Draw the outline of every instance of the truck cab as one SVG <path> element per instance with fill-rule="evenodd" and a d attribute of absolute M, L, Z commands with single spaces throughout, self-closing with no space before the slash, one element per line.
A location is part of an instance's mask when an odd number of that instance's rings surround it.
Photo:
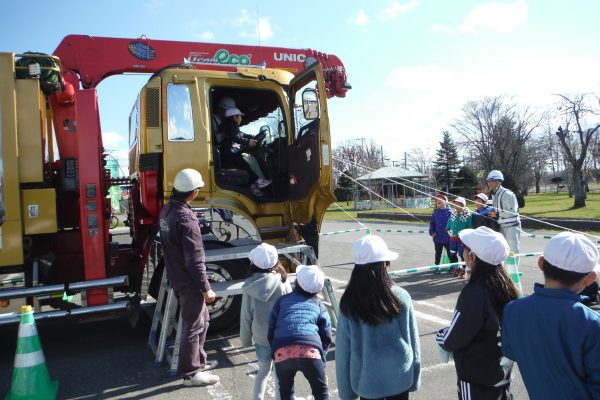
<path fill-rule="evenodd" d="M 323 81 L 321 68 L 317 63 L 295 76 L 283 70 L 262 68 L 240 67 L 236 72 L 208 71 L 189 68 L 169 68 L 151 77 L 141 92 L 132 110 L 130 118 L 130 176 L 134 190 L 139 192 L 139 204 L 132 204 L 132 217 L 139 221 L 147 217 L 149 224 L 157 217 L 163 203 L 169 200 L 175 174 L 186 167 L 200 171 L 206 182 L 193 206 L 232 211 L 254 224 L 259 241 L 286 242 L 299 240 L 294 225 L 312 225 L 316 233 L 326 209 L 334 200 L 331 182 L 332 174 L 330 136 L 325 90 L 319 86 Z M 213 119 L 219 112 L 217 105 L 220 99 L 230 97 L 244 114 L 240 128 L 245 134 L 261 138 L 251 153 L 272 183 L 260 197 L 253 194 L 251 172 L 234 165 L 227 165 L 223 152 L 230 149 L 220 148 Z M 315 241 L 318 237 L 313 235 L 306 241 Z"/>

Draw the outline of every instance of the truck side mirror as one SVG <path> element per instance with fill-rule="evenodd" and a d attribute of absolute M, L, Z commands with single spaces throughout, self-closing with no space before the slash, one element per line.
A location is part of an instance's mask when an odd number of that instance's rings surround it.
<path fill-rule="evenodd" d="M 316 90 L 307 88 L 302 93 L 302 101 L 304 117 L 307 120 L 313 120 L 319 117 L 319 107 L 318 94 Z"/>

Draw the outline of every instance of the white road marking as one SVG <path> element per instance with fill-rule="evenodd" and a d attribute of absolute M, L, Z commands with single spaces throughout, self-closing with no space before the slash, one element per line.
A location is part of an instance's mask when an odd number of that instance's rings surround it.
<path fill-rule="evenodd" d="M 454 310 L 448 309 L 444 307 L 440 306 L 436 304 L 425 301 L 417 300 L 419 301 L 413 301 L 413 303 L 429 307 L 434 308 L 438 310 L 444 311 L 449 313 L 452 314 L 454 313 Z"/>
<path fill-rule="evenodd" d="M 442 363 L 436 364 L 429 366 L 421 368 L 421 372 L 423 373 L 437 370 L 446 368 L 450 366 L 454 367 L 454 361 L 451 361 L 447 363 Z"/>
<path fill-rule="evenodd" d="M 451 321 L 446 319 L 441 318 L 428 314 L 415 310 L 415 314 L 417 318 L 419 318 L 436 323 L 441 324 L 439 325 L 447 326 L 451 324 Z"/>

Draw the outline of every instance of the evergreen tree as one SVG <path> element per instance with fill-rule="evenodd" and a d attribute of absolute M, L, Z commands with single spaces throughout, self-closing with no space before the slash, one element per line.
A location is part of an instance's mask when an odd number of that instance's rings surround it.
<path fill-rule="evenodd" d="M 443 131 L 443 139 L 440 143 L 440 148 L 436 152 L 437 159 L 434 161 L 435 169 L 435 176 L 438 183 L 445 192 L 449 192 L 449 189 L 452 185 L 452 183 L 456 177 L 460 163 L 456 146 L 451 137 L 449 131 Z"/>
<path fill-rule="evenodd" d="M 338 201 L 346 201 L 347 205 L 352 198 L 353 182 L 350 177 L 350 171 L 346 170 L 343 174 L 341 174 L 337 182 L 337 187 L 335 190 L 335 194 Z"/>
<path fill-rule="evenodd" d="M 459 169 L 450 192 L 454 194 L 469 198 L 477 194 L 480 184 L 474 172 L 468 166 L 464 166 Z"/>

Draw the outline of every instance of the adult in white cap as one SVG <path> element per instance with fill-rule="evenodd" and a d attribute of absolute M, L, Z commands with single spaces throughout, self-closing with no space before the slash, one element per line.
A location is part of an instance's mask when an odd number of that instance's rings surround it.
<path fill-rule="evenodd" d="M 597 279 L 599 253 L 595 243 L 579 233 L 563 232 L 549 240 L 537 264 L 543 272 L 545 285 L 535 284 L 533 294 L 511 303 L 505 309 L 502 330 L 502 348 L 505 355 L 517 362 L 530 398 L 535 399 L 600 399 L 600 315 L 581 303 L 582 298 L 577 294 Z"/>
<path fill-rule="evenodd" d="M 242 304 L 240 318 L 240 339 L 242 346 L 251 346 L 253 338 L 258 362 L 258 370 L 255 377 L 252 399 L 257 400 L 263 399 L 267 383 L 273 364 L 268 336 L 268 327 L 269 317 L 274 304 L 283 295 L 292 291 L 287 279 L 286 271 L 280 263 L 277 249 L 270 244 L 262 243 L 250 252 L 251 270 L 251 276 L 246 280 L 242 289 Z M 275 379 L 277 392 L 278 390 L 277 379 Z"/>
<path fill-rule="evenodd" d="M 267 179 L 263 171 L 265 170 L 264 166 L 259 162 L 257 158 L 247 152 L 257 146 L 257 140 L 251 135 L 243 133 L 240 129 L 242 118 L 245 114 L 239 109 L 235 107 L 230 107 L 225 112 L 225 119 L 223 123 L 223 129 L 226 135 L 225 139 L 222 145 L 222 156 L 225 167 L 232 167 L 247 170 L 251 173 L 253 183 L 250 188 L 251 193 L 256 196 L 264 196 L 262 190 L 270 186 L 271 180 Z"/>
<path fill-rule="evenodd" d="M 465 229 L 472 228 L 472 213 L 466 205 L 466 200 L 462 197 L 456 197 L 453 201 L 453 210 L 448 220 L 447 227 L 450 240 L 450 247 L 451 259 L 457 259 L 458 255 L 464 262 L 463 251 L 463 247 L 459 235 L 460 232 Z M 456 268 L 455 274 L 461 277 L 464 273 L 464 268 Z"/>
<path fill-rule="evenodd" d="M 268 337 L 273 355 L 281 399 L 287 400 L 294 398 L 294 376 L 301 371 L 308 381 L 314 398 L 323 400 L 329 398 L 327 379 L 325 372 L 325 362 L 328 349 L 332 341 L 331 324 L 328 311 L 323 303 L 317 298 L 317 294 L 322 291 L 325 281 L 325 276 L 322 270 L 316 265 L 298 266 L 296 270 L 296 282 L 294 291 L 279 298 L 276 302 L 270 315 Z"/>
<path fill-rule="evenodd" d="M 394 284 L 388 273 L 390 262 L 398 258 L 398 253 L 390 251 L 387 245 L 380 237 L 369 234 L 356 241 L 353 246 L 352 254 L 355 265 L 349 282 L 340 301 L 340 311 L 336 335 L 336 371 L 338 392 L 341 399 L 354 399 L 358 397 L 372 399 L 408 399 L 409 392 L 417 390 L 420 385 L 420 355 L 419 336 L 412 301 L 408 292 Z"/>
<path fill-rule="evenodd" d="M 174 178 L 171 198 L 161 211 L 159 219 L 161 244 L 168 278 L 181 307 L 182 331 L 179 352 L 179 369 L 184 375 L 183 384 L 187 386 L 200 386 L 211 385 L 219 382 L 219 376 L 205 372 L 207 365 L 206 353 L 203 348 L 208 328 L 209 315 L 207 305 L 215 301 L 216 297 L 211 288 L 206 271 L 204 248 L 198 220 L 190 205 L 197 195 L 199 190 L 204 184 L 201 174 L 196 170 L 187 168 L 180 171 Z"/>
<path fill-rule="evenodd" d="M 503 356 L 498 338 L 504 306 L 511 301 L 518 298 L 518 292 L 502 264 L 509 252 L 509 246 L 502 235 L 486 227 L 463 230 L 460 234 L 464 247 L 465 264 L 473 270 L 468 282 L 459 295 L 451 325 L 437 332 L 436 341 L 447 352 L 453 352 L 458 382 L 459 399 L 511 399 L 510 382 L 513 363 Z"/>
<path fill-rule="evenodd" d="M 492 196 L 493 208 L 489 216 L 496 219 L 500 227 L 500 231 L 507 241 L 512 252 L 516 254 L 520 251 L 520 232 L 521 224 L 519 214 L 520 211 L 516 195 L 510 190 L 502 186 L 504 179 L 502 172 L 498 170 L 491 170 L 486 178 L 485 182 Z"/>

